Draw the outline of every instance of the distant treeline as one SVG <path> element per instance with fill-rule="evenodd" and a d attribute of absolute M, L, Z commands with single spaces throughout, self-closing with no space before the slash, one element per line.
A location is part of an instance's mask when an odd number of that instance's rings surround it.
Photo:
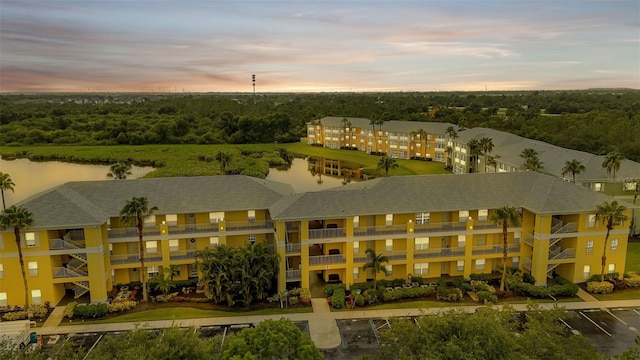
<path fill-rule="evenodd" d="M 114 145 L 121 144 L 201 144 L 294 142 L 306 135 L 306 123 L 327 116 L 363 117 L 369 119 L 448 122 L 468 128 L 484 126 L 551 143 L 560 146 L 600 154 L 616 149 L 632 160 L 640 161 L 640 91 L 624 89 L 600 89 L 579 91 L 488 92 L 380 93 L 262 94 L 255 99 L 249 94 L 52 94 L 30 95 L 7 94 L 0 96 L 0 146 L 48 144 Z"/>

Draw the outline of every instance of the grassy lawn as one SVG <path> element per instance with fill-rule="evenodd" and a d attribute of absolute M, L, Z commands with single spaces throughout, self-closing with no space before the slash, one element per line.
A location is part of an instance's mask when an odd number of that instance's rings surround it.
<path fill-rule="evenodd" d="M 628 242 L 626 262 L 625 272 L 634 271 L 640 273 L 640 242 Z"/>
<path fill-rule="evenodd" d="M 309 146 L 305 143 L 291 143 L 289 144 L 256 144 L 192 145 L 147 145 L 133 146 L 129 145 L 109 146 L 38 146 L 4 147 L 0 148 L 0 155 L 15 155 L 34 159 L 56 160 L 72 162 L 97 163 L 114 163 L 118 161 L 131 161 L 137 164 L 161 164 L 165 165 L 149 173 L 146 177 L 195 176 L 214 175 L 219 173 L 219 166 L 217 162 L 205 162 L 198 159 L 204 157 L 212 158 L 220 150 L 231 153 L 234 159 L 243 158 L 242 151 L 263 152 L 273 152 L 283 148 L 299 157 L 314 156 L 323 157 L 338 160 L 345 160 L 359 164 L 366 169 L 376 169 L 379 158 L 359 151 L 340 150 Z M 390 170 L 389 175 L 442 174 L 447 174 L 442 163 L 412 160 L 398 160 L 398 168 Z"/>
<path fill-rule="evenodd" d="M 632 288 L 634 289 L 615 290 L 610 294 L 590 294 L 600 301 L 613 300 L 636 300 L 640 299 L 640 288 Z"/>
<path fill-rule="evenodd" d="M 163 308 L 143 311 L 126 314 L 105 319 L 89 320 L 62 321 L 60 325 L 98 324 L 130 322 L 142 322 L 160 320 L 172 320 L 202 318 L 223 317 L 263 315 L 283 314 L 298 313 L 310 313 L 314 311 L 312 307 L 288 309 L 266 309 L 242 312 L 228 312 L 216 310 L 206 310 L 187 307 L 174 307 L 172 308 Z"/>

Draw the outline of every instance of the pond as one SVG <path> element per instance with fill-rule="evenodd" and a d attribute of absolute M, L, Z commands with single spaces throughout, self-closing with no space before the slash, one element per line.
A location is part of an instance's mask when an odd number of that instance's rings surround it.
<path fill-rule="evenodd" d="M 53 161 L 41 162 L 34 162 L 27 159 L 4 160 L 0 158 L 0 171 L 9 174 L 15 184 L 13 192 L 9 191 L 5 192 L 5 199 L 8 206 L 24 200 L 38 193 L 70 181 L 81 181 L 104 180 L 109 179 L 106 174 L 110 171 L 108 165 L 79 164 Z M 283 170 L 271 168 L 266 179 L 290 184 L 297 193 L 314 191 L 343 185 L 343 184 L 359 178 L 357 171 L 343 169 L 337 161 L 316 158 L 306 159 L 295 158 L 290 168 Z M 133 166 L 128 178 L 133 179 L 141 177 L 152 171 L 153 167 L 145 167 Z"/>

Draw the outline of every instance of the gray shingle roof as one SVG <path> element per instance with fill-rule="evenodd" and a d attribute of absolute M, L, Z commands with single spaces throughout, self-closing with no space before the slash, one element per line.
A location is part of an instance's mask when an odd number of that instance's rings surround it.
<path fill-rule="evenodd" d="M 431 122 L 399 121 L 394 120 L 390 121 L 385 121 L 381 130 L 386 131 L 408 133 L 422 129 L 428 132 L 440 134 L 444 134 L 447 128 L 451 126 L 455 129 L 458 129 L 457 125 L 449 123 Z M 340 127 L 344 126 L 342 120 L 346 118 L 350 121 L 353 127 L 368 129 L 372 129 L 372 125 L 370 123 L 370 119 L 363 118 L 341 117 L 325 117 L 319 120 L 325 126 Z M 380 127 L 376 126 L 376 130 Z"/>
<path fill-rule="evenodd" d="M 293 194 L 294 190 L 290 185 L 246 176 L 211 176 L 207 177 L 184 177 L 94 181 L 70 182 L 25 200 L 21 204 L 34 214 L 34 228 L 51 228 L 71 226 L 87 226 L 104 224 L 108 218 L 117 216 L 126 202 L 134 196 L 147 198 L 150 205 L 159 207 L 158 214 L 173 214 L 222 211 L 235 211 L 265 209 L 283 196 Z"/>
<path fill-rule="evenodd" d="M 516 173 L 501 173 L 450 175 L 430 175 L 381 178 L 317 192 L 303 194 L 279 200 L 270 210 L 271 215 L 275 220 L 320 219 L 393 213 L 432 212 L 485 209 L 497 208 L 504 206 L 523 207 L 538 214 L 557 214 L 576 213 L 593 211 L 597 205 L 605 201 L 611 201 L 611 197 L 584 188 L 551 176 L 534 172 L 518 172 Z M 633 207 L 632 203 L 624 206 Z"/>
<path fill-rule="evenodd" d="M 552 174 L 560 176 L 566 161 L 577 159 L 587 168 L 583 173 L 576 175 L 576 181 L 591 181 L 596 180 L 605 181 L 609 178 L 606 171 L 602 166 L 605 156 L 592 154 L 584 152 L 560 147 L 536 140 L 532 140 L 509 133 L 480 127 L 459 131 L 457 142 L 467 143 L 472 139 L 490 138 L 495 145 L 492 154 L 501 156 L 498 161 L 508 163 L 517 167 L 521 166 L 524 162 L 520 155 L 525 148 L 532 148 L 538 152 L 538 157 L 543 163 L 543 170 Z M 625 159 L 621 164 L 620 170 L 616 174 L 616 180 L 640 178 L 640 163 Z M 568 173 L 567 177 L 572 176 Z"/>

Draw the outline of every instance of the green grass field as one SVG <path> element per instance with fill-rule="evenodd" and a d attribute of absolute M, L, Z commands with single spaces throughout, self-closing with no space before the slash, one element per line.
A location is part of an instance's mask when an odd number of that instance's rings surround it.
<path fill-rule="evenodd" d="M 628 242 L 626 261 L 625 272 L 634 271 L 640 273 L 640 242 Z"/>
<path fill-rule="evenodd" d="M 215 175 L 220 173 L 219 164 L 215 161 L 206 162 L 199 159 L 204 157 L 213 158 L 217 152 L 221 150 L 231 153 L 235 162 L 243 158 L 242 151 L 251 152 L 272 153 L 280 149 L 285 149 L 299 157 L 315 156 L 338 160 L 344 160 L 359 164 L 362 168 L 375 171 L 379 158 L 359 151 L 340 150 L 309 146 L 305 143 L 292 143 L 288 144 L 196 145 L 147 145 L 133 146 L 129 145 L 113 146 L 50 146 L 4 147 L 0 148 L 0 155 L 7 156 L 29 157 L 31 159 L 58 160 L 62 161 L 86 163 L 114 163 L 120 161 L 126 161 L 138 164 L 164 164 L 145 176 L 148 177 L 197 176 Z M 398 160 L 398 168 L 390 170 L 389 176 L 424 174 L 448 174 L 442 163 L 412 160 Z"/>

